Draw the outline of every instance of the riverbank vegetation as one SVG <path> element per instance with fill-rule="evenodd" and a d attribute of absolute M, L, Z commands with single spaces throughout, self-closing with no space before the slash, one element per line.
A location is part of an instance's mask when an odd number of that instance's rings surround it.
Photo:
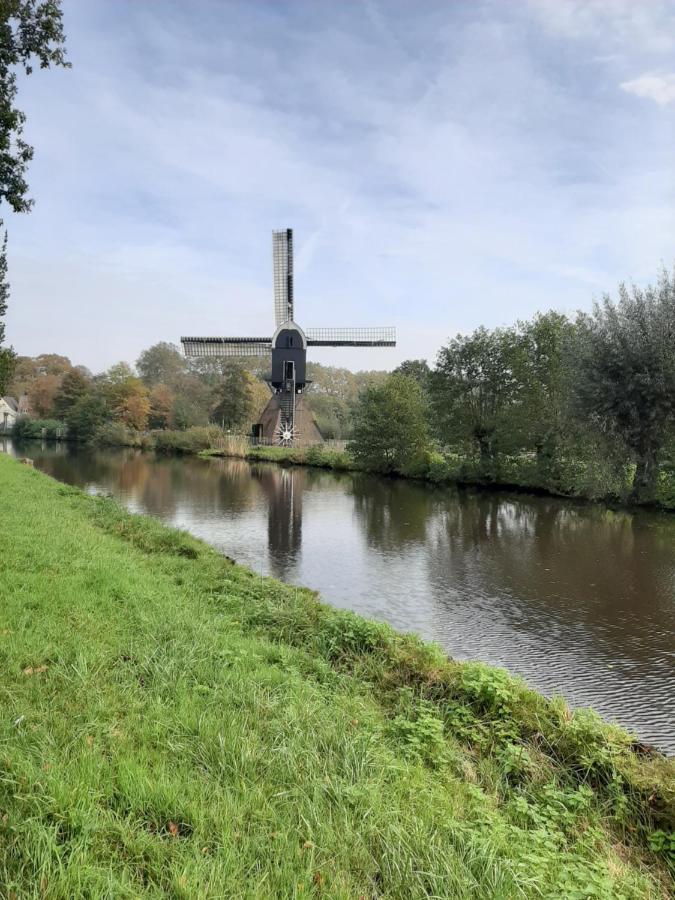
<path fill-rule="evenodd" d="M 423 360 L 407 360 L 392 373 L 347 371 L 311 364 L 307 399 L 325 435 L 348 441 L 347 453 L 317 450 L 308 456 L 315 463 L 448 482 L 517 487 L 585 498 L 675 507 L 675 282 L 664 270 L 655 286 L 643 289 L 621 287 L 616 303 L 607 297 L 590 312 L 571 319 L 554 311 L 511 326 L 459 335 L 440 348 L 433 369 Z M 160 343 L 140 354 L 136 373 L 122 363 L 95 377 L 61 357 L 19 358 L 13 393 L 27 396 L 35 421 L 19 421 L 15 432 L 18 439 L 65 425 L 71 439 L 183 452 L 210 451 L 297 462 L 308 459 L 307 451 L 242 450 L 243 437 L 270 397 L 263 379 L 266 360 L 184 359 L 174 346 Z"/>
<path fill-rule="evenodd" d="M 319 602 L 316 594 L 255 575 L 183 533 L 126 513 L 110 498 L 90 497 L 0 455 L 3 528 L 0 532 L 0 650 L 3 659 L 0 878 L 8 894 L 62 897 L 210 896 L 307 897 L 505 897 L 664 898 L 671 891 L 675 818 L 675 765 L 586 711 L 571 713 L 562 700 L 547 701 L 498 669 L 449 661 L 436 647 Z"/>

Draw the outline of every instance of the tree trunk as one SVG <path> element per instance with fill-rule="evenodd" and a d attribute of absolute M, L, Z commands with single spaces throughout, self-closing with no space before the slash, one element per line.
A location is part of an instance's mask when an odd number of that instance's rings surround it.
<path fill-rule="evenodd" d="M 653 448 L 649 448 L 637 453 L 636 468 L 631 495 L 631 500 L 636 503 L 645 502 L 653 499 L 659 471 L 657 451 Z"/>

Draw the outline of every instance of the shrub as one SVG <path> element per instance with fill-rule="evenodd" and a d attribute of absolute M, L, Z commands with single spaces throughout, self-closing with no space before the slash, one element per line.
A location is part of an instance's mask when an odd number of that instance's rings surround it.
<path fill-rule="evenodd" d="M 50 419 L 44 420 L 33 420 L 27 417 L 22 416 L 17 419 L 12 432 L 14 439 L 18 441 L 25 440 L 40 440 L 43 436 L 49 439 L 55 439 L 57 435 L 64 436 L 67 430 L 64 422 Z"/>
<path fill-rule="evenodd" d="M 222 430 L 216 426 L 197 426 L 181 431 L 158 431 L 152 432 L 155 442 L 155 448 L 158 452 L 171 453 L 195 453 L 212 447 L 223 435 Z"/>

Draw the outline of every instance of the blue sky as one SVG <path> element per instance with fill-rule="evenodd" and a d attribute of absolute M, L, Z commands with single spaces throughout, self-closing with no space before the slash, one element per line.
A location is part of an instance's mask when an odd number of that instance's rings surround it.
<path fill-rule="evenodd" d="M 675 255 L 675 1 L 593 0 L 440 0 L 198 0 L 64 0 L 64 15 L 72 70 L 36 72 L 21 82 L 21 104 L 29 116 L 25 134 L 37 149 L 29 176 L 36 207 L 27 217 L 5 214 L 10 236 L 11 301 L 7 335 L 19 353 L 61 352 L 97 371 L 160 340 L 177 341 L 181 334 L 264 334 L 272 331 L 271 229 L 293 226 L 296 240 L 296 319 L 304 326 L 397 325 L 397 350 L 317 350 L 314 360 L 358 368 L 385 368 L 411 357 L 433 358 L 446 337 L 481 325 L 507 324 L 540 310 L 585 308 L 621 280 L 650 281 Z"/>

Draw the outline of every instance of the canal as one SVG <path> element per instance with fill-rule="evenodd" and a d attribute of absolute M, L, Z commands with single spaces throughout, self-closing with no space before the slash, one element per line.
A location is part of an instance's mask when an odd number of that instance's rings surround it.
<path fill-rule="evenodd" d="M 258 572 L 319 590 L 324 600 L 435 640 L 457 659 L 479 659 L 508 668 L 544 694 L 563 694 L 573 706 L 589 705 L 670 753 L 675 753 L 675 514 L 620 511 L 551 498 L 434 487 L 401 480 L 248 463 L 239 459 L 206 460 L 190 457 L 160 457 L 131 450 L 91 450 L 64 445 L 33 445 L 20 451 L 34 458 L 36 466 L 63 482 L 115 496 L 131 511 L 155 516 L 168 524 L 187 530 Z"/>

